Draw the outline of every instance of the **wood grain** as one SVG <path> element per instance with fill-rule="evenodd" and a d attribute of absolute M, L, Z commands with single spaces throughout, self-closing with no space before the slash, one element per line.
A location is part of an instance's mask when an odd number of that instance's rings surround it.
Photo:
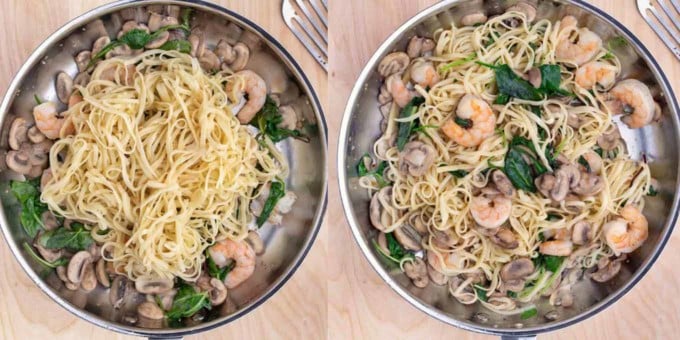
<path fill-rule="evenodd" d="M 328 285 L 329 307 L 329 339 L 441 338 L 460 339 L 495 338 L 463 331 L 430 318 L 403 300 L 384 283 L 366 261 L 352 238 L 344 220 L 337 187 L 337 177 L 332 174 L 329 184 L 330 203 L 327 218 L 329 229 L 329 261 Z M 436 0 L 344 0 L 331 2 L 331 30 L 329 94 L 330 113 L 327 117 L 330 131 L 331 160 L 336 159 L 338 133 L 343 111 L 351 88 L 366 62 L 386 37 L 398 26 L 419 11 L 437 2 Z M 680 330 L 680 279 L 675 267 L 680 261 L 680 236 L 676 232 L 654 267 L 633 290 L 613 306 L 594 317 L 574 326 L 548 334 L 540 335 L 539 339 L 655 339 L 676 338 Z M 678 79 L 680 72 L 679 63 L 640 17 L 632 0 L 593 0 L 588 2 L 600 7 L 622 22 L 638 36 L 653 53 L 670 79 Z M 676 94 L 680 88 L 675 81 Z"/>
<path fill-rule="evenodd" d="M 326 246 L 324 228 L 305 261 L 292 278 L 276 295 L 254 311 L 227 326 L 186 338 L 191 339 L 287 339 L 301 338 L 320 339 L 326 336 L 327 325 Z M 38 289 L 19 266 L 3 240 L 0 244 L 0 271 L 4 279 L 0 280 L 0 339 L 129 339 L 133 338 L 108 331 L 81 320 L 61 308 Z M 108 2 L 103 0 L 59 0 L 0 0 L 0 47 L 0 93 L 4 94 L 13 76 L 32 51 L 53 31 L 81 13 Z M 313 84 L 321 100 L 325 104 L 327 76 L 303 47 L 288 30 L 281 17 L 279 0 L 250 1 L 246 0 L 232 1 L 223 0 L 216 3 L 240 13 L 257 23 L 281 42 L 300 64 Z"/>

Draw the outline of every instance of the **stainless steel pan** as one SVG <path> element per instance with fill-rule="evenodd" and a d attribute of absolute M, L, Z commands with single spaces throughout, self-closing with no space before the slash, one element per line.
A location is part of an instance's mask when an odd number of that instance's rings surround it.
<path fill-rule="evenodd" d="M 470 1 L 452 0 L 439 3 L 419 13 L 398 28 L 378 49 L 362 71 L 348 101 L 340 133 L 338 157 L 339 184 L 345 213 L 356 241 L 369 262 L 386 283 L 408 302 L 429 315 L 446 323 L 468 330 L 507 337 L 529 337 L 571 325 L 600 312 L 626 294 L 650 269 L 668 240 L 678 216 L 678 156 L 680 146 L 677 102 L 667 79 L 650 53 L 626 27 L 602 11 L 580 0 L 538 0 L 538 18 L 558 19 L 567 14 L 575 15 L 592 30 L 596 32 L 605 40 L 619 35 L 629 43 L 625 53 L 618 54 L 623 64 L 623 77 L 636 77 L 651 86 L 663 110 L 662 122 L 637 130 L 621 129 L 631 154 L 638 159 L 644 154 L 651 163 L 652 175 L 661 182 L 661 194 L 647 199 L 645 212 L 650 224 L 650 236 L 644 246 L 630 256 L 630 260 L 615 279 L 605 284 L 583 283 L 576 288 L 574 306 L 570 308 L 552 307 L 545 300 L 538 303 L 539 316 L 524 321 L 517 316 L 498 316 L 477 304 L 465 306 L 451 298 L 445 288 L 431 285 L 424 289 L 417 288 L 399 271 L 390 271 L 384 267 L 370 243 L 376 232 L 371 226 L 368 217 L 369 197 L 364 189 L 359 188 L 355 166 L 362 155 L 372 149 L 372 144 L 380 133 L 380 116 L 377 100 L 381 79 L 377 71 L 377 65 L 384 56 L 394 50 L 404 50 L 408 40 L 415 34 L 430 36 L 435 29 L 449 26 L 452 21 L 458 22 L 461 6 L 467 5 Z M 548 311 L 556 310 L 559 316 L 557 320 L 551 321 L 543 317 Z M 517 1 L 500 1 L 506 8 Z M 492 1 L 486 0 L 483 5 L 488 7 Z"/>
<path fill-rule="evenodd" d="M 133 335 L 155 337 L 176 337 L 209 329 L 228 323 L 248 313 L 276 293 L 300 265 L 318 233 L 326 206 L 326 158 L 327 130 L 319 101 L 309 81 L 291 55 L 270 35 L 251 21 L 227 9 L 202 1 L 138 1 L 124 0 L 97 8 L 71 21 L 47 38 L 25 62 L 10 85 L 0 107 L 0 119 L 2 126 L 0 137 L 0 148 L 3 152 L 0 167 L 0 198 L 2 205 L 0 212 L 0 225 L 5 239 L 15 257 L 32 280 L 50 297 L 67 310 L 83 319 L 108 329 Z M 266 253 L 259 258 L 254 275 L 241 287 L 230 291 L 230 300 L 220 308 L 214 308 L 201 322 L 182 328 L 147 328 L 125 321 L 133 309 L 114 310 L 108 301 L 108 291 L 100 287 L 88 294 L 66 290 L 54 275 L 40 276 L 44 270 L 27 256 L 21 245 L 27 238 L 19 223 L 19 205 L 8 191 L 8 180 L 20 178 L 8 170 L 4 163 L 9 126 L 16 115 L 31 118 L 31 109 L 34 105 L 33 94 L 48 100 L 56 100 L 54 81 L 57 72 L 66 71 L 75 77 L 76 67 L 73 56 L 82 50 L 91 48 L 93 42 L 105 29 L 111 37 L 120 29 L 120 19 L 113 14 L 125 8 L 150 5 L 151 4 L 171 4 L 193 7 L 196 20 L 203 26 L 208 46 L 213 47 L 222 36 L 227 23 L 233 22 L 246 31 L 255 34 L 263 42 L 263 48 L 251 54 L 251 62 L 255 55 L 267 55 L 287 71 L 289 86 L 298 86 L 301 96 L 298 104 L 310 123 L 307 131 L 312 142 L 286 141 L 281 146 L 290 163 L 291 173 L 288 185 L 299 197 L 292 212 L 285 218 L 283 227 L 261 229 L 261 235 L 266 244 Z M 258 71 L 256 64 L 247 67 Z"/>

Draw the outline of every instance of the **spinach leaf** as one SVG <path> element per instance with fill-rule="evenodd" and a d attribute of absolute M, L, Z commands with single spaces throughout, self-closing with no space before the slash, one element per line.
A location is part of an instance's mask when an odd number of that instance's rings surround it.
<path fill-rule="evenodd" d="M 258 128 L 260 131 L 261 136 L 266 135 L 275 143 L 285 139 L 291 137 L 305 141 L 309 139 L 298 130 L 291 130 L 277 126 L 283 121 L 283 116 L 279 113 L 279 109 L 274 100 L 267 96 L 263 107 L 254 117 L 249 124 Z"/>
<path fill-rule="evenodd" d="M 44 259 L 38 255 L 28 243 L 24 242 L 22 246 L 27 253 L 37 262 L 45 267 L 54 269 L 60 266 L 65 266 L 70 261 L 66 258 L 61 258 L 53 262 L 49 262 Z"/>
<path fill-rule="evenodd" d="M 486 302 L 488 301 L 487 292 L 487 291 L 483 289 L 484 288 L 480 286 L 475 284 L 476 285 L 473 285 L 474 290 L 478 298 L 482 301 Z"/>
<path fill-rule="evenodd" d="M 650 185 L 647 194 L 647 196 L 656 196 L 658 195 L 658 191 L 657 189 Z"/>
<path fill-rule="evenodd" d="M 398 132 L 396 144 L 399 151 L 403 150 L 404 147 L 408 140 L 410 136 L 415 123 L 413 120 L 408 122 L 399 122 L 398 128 Z M 399 118 L 407 118 L 415 114 L 421 104 L 425 102 L 424 97 L 416 96 L 401 110 Z"/>
<path fill-rule="evenodd" d="M 507 291 L 506 295 L 511 298 L 517 298 L 517 293 L 512 291 Z"/>
<path fill-rule="evenodd" d="M 258 227 L 261 227 L 267 220 L 275 208 L 278 202 L 285 194 L 285 183 L 279 180 L 276 180 L 271 183 L 269 192 L 269 196 L 265 202 L 264 206 L 261 212 L 256 221 Z"/>
<path fill-rule="evenodd" d="M 40 178 L 36 178 L 36 179 L 24 181 L 10 181 L 10 188 L 12 192 L 21 204 L 22 208 L 20 215 L 20 223 L 27 234 L 31 237 L 35 237 L 38 231 L 43 228 L 41 216 L 48 209 L 46 204 L 40 201 L 40 193 L 39 189 L 40 185 Z"/>
<path fill-rule="evenodd" d="M 71 230 L 63 227 L 48 231 L 41 235 L 38 241 L 43 247 L 50 249 L 66 249 L 75 252 L 87 249 L 94 241 L 91 236 L 90 231 L 86 230 L 82 223 L 71 223 Z"/>
<path fill-rule="evenodd" d="M 578 163 L 581 164 L 585 168 L 587 172 L 591 172 L 591 169 L 589 164 L 583 156 L 580 156 L 578 160 Z"/>
<path fill-rule="evenodd" d="M 473 52 L 473 53 L 466 57 L 465 58 L 456 60 L 444 65 L 440 67 L 440 71 L 442 72 L 446 72 L 453 68 L 467 63 L 475 59 L 477 56 L 476 52 Z"/>
<path fill-rule="evenodd" d="M 536 187 L 533 179 L 531 167 L 527 163 L 520 152 L 513 148 L 510 148 L 506 156 L 504 168 L 505 173 L 514 186 L 518 189 L 530 192 L 536 192 Z"/>
<path fill-rule="evenodd" d="M 357 171 L 359 177 L 369 176 L 370 175 L 374 177 L 378 183 L 381 188 L 389 185 L 389 183 L 384 179 L 383 174 L 388 165 L 389 164 L 385 161 L 380 162 L 377 167 L 371 170 L 367 168 L 365 161 L 367 157 L 370 159 L 370 157 L 367 152 L 360 160 L 356 167 Z"/>
<path fill-rule="evenodd" d="M 558 256 L 546 255 L 541 254 L 532 260 L 537 268 L 542 266 L 548 271 L 555 273 L 558 271 L 562 263 L 566 257 L 562 256 Z"/>
<path fill-rule="evenodd" d="M 159 49 L 164 50 L 176 50 L 182 53 L 188 54 L 191 50 L 191 45 L 188 41 L 184 40 L 176 39 L 177 40 L 172 40 L 168 41 L 161 46 L 160 45 Z"/>
<path fill-rule="evenodd" d="M 601 158 L 605 156 L 603 156 L 604 154 L 604 150 L 600 147 L 598 146 L 594 148 L 594 150 Z"/>
<path fill-rule="evenodd" d="M 211 309 L 210 299 L 207 292 L 197 292 L 191 285 L 181 282 L 177 293 L 174 298 L 172 306 L 170 310 L 165 313 L 169 320 L 178 320 L 184 317 L 188 317 L 193 315 L 200 310 L 204 308 Z"/>
<path fill-rule="evenodd" d="M 43 102 L 37 94 L 34 94 L 34 99 L 37 105 L 39 105 L 43 103 Z"/>
<path fill-rule="evenodd" d="M 562 216 L 556 214 L 548 213 L 546 219 L 546 220 L 550 221 L 555 220 L 562 219 Z"/>
<path fill-rule="evenodd" d="M 532 167 L 534 172 L 534 177 L 539 176 L 547 172 L 547 168 L 538 160 L 538 154 L 532 142 L 526 138 L 519 136 L 515 136 L 512 140 L 510 144 L 510 148 L 513 148 L 520 152 L 526 156 L 531 160 L 530 164 Z"/>
<path fill-rule="evenodd" d="M 464 170 L 455 170 L 453 171 L 449 171 L 450 174 L 457 178 L 462 178 L 468 175 L 469 173 L 468 171 Z"/>
<path fill-rule="evenodd" d="M 495 66 L 494 70 L 496 77 L 496 81 L 499 93 L 511 97 L 527 100 L 531 100 L 536 101 L 542 99 L 541 92 L 528 82 L 520 77 L 506 64 Z"/>
<path fill-rule="evenodd" d="M 464 129 L 468 129 L 472 127 L 472 120 L 470 119 L 465 119 L 457 117 L 455 117 L 454 120 L 455 123 Z"/>
<path fill-rule="evenodd" d="M 369 171 L 366 164 L 367 160 L 371 164 L 372 160 L 369 154 L 365 153 L 360 159 L 356 166 L 358 177 L 363 177 L 369 174 Z"/>
<path fill-rule="evenodd" d="M 507 104 L 510 100 L 510 96 L 504 93 L 500 93 L 493 102 L 494 104 L 503 105 Z"/>
<path fill-rule="evenodd" d="M 534 308 L 529 309 L 521 313 L 520 316 L 521 319 L 524 320 L 534 317 L 537 315 L 537 310 L 534 306 Z"/>
<path fill-rule="evenodd" d="M 539 91 L 547 95 L 552 95 L 557 94 L 565 96 L 573 96 L 573 94 L 565 90 L 561 89 L 560 85 L 561 83 L 561 70 L 559 65 L 553 64 L 544 64 L 539 67 L 541 74 L 541 85 Z"/>
<path fill-rule="evenodd" d="M 236 263 L 232 262 L 228 265 L 220 269 L 210 256 L 207 250 L 205 254 L 206 256 L 206 260 L 208 268 L 208 272 L 210 276 L 218 279 L 223 282 L 228 273 L 234 268 Z"/>
<path fill-rule="evenodd" d="M 141 29 L 132 29 L 121 36 L 118 40 L 120 43 L 128 45 L 132 49 L 143 49 L 145 45 L 149 43 L 152 39 L 152 35 Z"/>
<path fill-rule="evenodd" d="M 405 250 L 398 242 L 392 233 L 386 233 L 385 236 L 387 245 L 387 249 L 389 252 L 389 254 L 385 253 L 384 251 L 374 239 L 373 244 L 376 251 L 382 255 L 387 259 L 392 262 L 399 264 L 405 259 L 414 259 L 415 257 L 412 253 Z"/>

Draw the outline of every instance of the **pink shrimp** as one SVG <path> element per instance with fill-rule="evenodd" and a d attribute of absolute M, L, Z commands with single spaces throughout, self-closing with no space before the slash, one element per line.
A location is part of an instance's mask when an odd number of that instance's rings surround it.
<path fill-rule="evenodd" d="M 225 286 L 230 289 L 237 287 L 246 280 L 253 274 L 255 267 L 256 256 L 255 252 L 247 242 L 243 241 L 238 242 L 228 239 L 216 243 L 210 247 L 208 251 L 210 256 L 217 266 L 221 268 L 224 267 L 232 260 L 236 262 L 235 266 L 227 275 L 224 280 Z"/>
<path fill-rule="evenodd" d="M 64 135 L 72 135 L 75 131 L 73 125 L 69 124 L 64 127 L 66 119 L 58 116 L 56 104 L 50 102 L 46 102 L 34 107 L 33 114 L 38 130 L 48 138 L 53 140 L 59 138 L 62 131 Z"/>

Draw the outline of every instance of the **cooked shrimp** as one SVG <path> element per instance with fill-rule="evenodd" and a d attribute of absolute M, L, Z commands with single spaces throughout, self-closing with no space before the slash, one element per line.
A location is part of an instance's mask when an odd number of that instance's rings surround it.
<path fill-rule="evenodd" d="M 56 104 L 50 102 L 46 102 L 34 107 L 33 114 L 38 130 L 48 138 L 53 140 L 59 138 L 62 128 L 66 119 L 58 116 Z M 73 125 L 69 123 L 64 130 L 64 135 L 69 135 L 74 133 Z"/>
<path fill-rule="evenodd" d="M 554 240 L 542 242 L 539 246 L 539 252 L 546 255 L 559 256 L 568 256 L 572 253 L 573 247 L 573 242 L 566 240 Z"/>
<path fill-rule="evenodd" d="M 512 205 L 511 199 L 499 193 L 496 195 L 483 194 L 479 196 L 473 196 L 470 201 L 470 211 L 473 218 L 481 227 L 491 229 L 499 227 L 508 220 L 510 216 Z"/>
<path fill-rule="evenodd" d="M 455 253 L 443 253 L 443 263 L 440 262 L 440 258 L 432 251 L 427 251 L 427 261 L 432 268 L 441 273 L 446 273 L 447 268 L 459 269 L 464 267 L 464 258 Z"/>
<path fill-rule="evenodd" d="M 626 205 L 620 212 L 621 218 L 606 223 L 603 227 L 603 232 L 607 243 L 617 256 L 622 253 L 631 253 L 643 244 L 648 236 L 648 222 L 645 216 L 641 213 L 639 209 L 631 205 Z"/>
<path fill-rule="evenodd" d="M 651 123 L 654 118 L 656 111 L 656 104 L 651 93 L 649 88 L 645 84 L 638 80 L 634 79 L 626 79 L 616 84 L 609 93 L 614 98 L 613 102 L 609 103 L 611 109 L 617 113 L 627 113 L 621 120 L 631 128 L 639 128 Z"/>
<path fill-rule="evenodd" d="M 458 118 L 470 120 L 471 124 L 470 128 L 463 127 L 457 124 L 453 118 L 446 121 L 441 128 L 445 135 L 460 145 L 467 147 L 474 147 L 479 145 L 487 138 L 493 135 L 496 122 L 496 118 L 490 106 L 482 99 L 476 95 L 468 94 L 461 98 L 456 111 Z"/>
<path fill-rule="evenodd" d="M 244 88 L 241 90 L 249 97 L 246 103 L 237 114 L 238 120 L 243 124 L 248 123 L 262 108 L 266 100 L 267 90 L 266 82 L 255 72 L 248 70 L 243 70 L 234 74 L 240 77 L 244 80 L 245 84 Z M 227 92 L 232 91 L 228 87 Z M 234 83 L 230 82 L 228 86 Z"/>
<path fill-rule="evenodd" d="M 572 62 L 578 65 L 582 65 L 588 62 L 598 53 L 602 46 L 602 39 L 595 33 L 586 28 L 576 29 L 577 22 L 576 18 L 572 16 L 566 16 L 560 21 L 561 25 L 560 39 L 555 50 L 555 56 L 559 59 Z M 578 37 L 575 43 L 570 38 L 572 31 L 578 31 Z"/>
<path fill-rule="evenodd" d="M 608 88 L 614 84 L 616 76 L 616 67 L 610 64 L 604 63 L 605 62 L 592 61 L 581 66 L 575 73 L 575 82 L 584 89 L 589 89 L 598 84 L 604 88 Z"/>
<path fill-rule="evenodd" d="M 431 62 L 420 61 L 413 64 L 410 71 L 411 79 L 420 85 L 424 87 L 431 87 L 435 85 L 439 80 L 439 76 L 436 70 Z"/>
<path fill-rule="evenodd" d="M 387 90 L 391 95 L 395 103 L 400 107 L 406 106 L 413 96 L 404 83 L 402 79 L 400 74 L 393 74 L 386 79 L 385 83 Z"/>
<path fill-rule="evenodd" d="M 222 268 L 228 265 L 230 259 L 236 262 L 234 267 L 227 275 L 224 280 L 225 286 L 230 289 L 238 286 L 253 274 L 255 267 L 256 256 L 255 252 L 247 242 L 243 241 L 238 242 L 228 239 L 216 243 L 210 247 L 208 251 L 211 258 L 218 267 Z"/>

